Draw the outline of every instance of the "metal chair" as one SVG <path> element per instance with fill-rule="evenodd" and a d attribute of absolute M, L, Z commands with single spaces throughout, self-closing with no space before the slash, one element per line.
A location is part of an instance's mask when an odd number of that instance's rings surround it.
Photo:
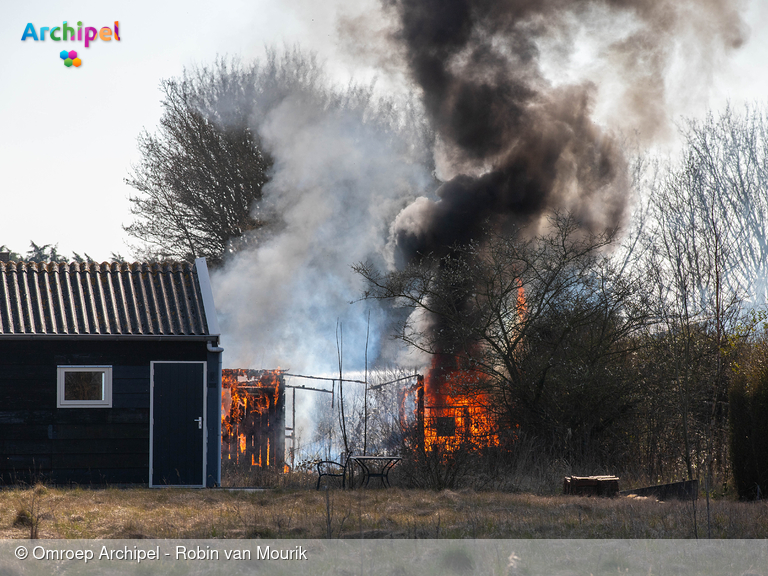
<path fill-rule="evenodd" d="M 345 465 L 334 461 L 325 460 L 317 462 L 318 479 L 316 489 L 319 490 L 322 476 L 338 477 L 342 477 L 342 488 L 346 488 L 346 480 L 347 464 L 348 460 L 345 461 Z"/>

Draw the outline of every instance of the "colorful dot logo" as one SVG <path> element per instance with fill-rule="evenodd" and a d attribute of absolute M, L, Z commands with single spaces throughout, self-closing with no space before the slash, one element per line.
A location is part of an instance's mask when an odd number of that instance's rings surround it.
<path fill-rule="evenodd" d="M 77 56 L 77 52 L 73 50 L 71 51 L 62 50 L 59 55 L 62 60 L 64 60 L 64 65 L 67 67 L 76 66 L 74 67 L 79 67 L 82 63 L 81 59 Z"/>

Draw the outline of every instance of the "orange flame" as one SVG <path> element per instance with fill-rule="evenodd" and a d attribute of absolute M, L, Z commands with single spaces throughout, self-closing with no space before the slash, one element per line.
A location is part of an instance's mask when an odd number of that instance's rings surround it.
<path fill-rule="evenodd" d="M 449 453 L 460 447 L 472 449 L 483 448 L 499 445 L 498 421 L 493 409 L 493 399 L 485 390 L 484 381 L 485 377 L 478 369 L 471 366 L 462 366 L 462 358 L 443 354 L 435 354 L 429 374 L 422 384 L 421 396 L 423 400 L 417 404 L 417 415 L 423 428 L 424 446 L 426 450 L 440 448 Z M 515 306 L 517 318 L 523 318 L 527 309 L 525 291 L 522 282 L 518 280 Z"/>
<path fill-rule="evenodd" d="M 475 369 L 462 367 L 459 358 L 437 353 L 433 359 L 431 370 L 424 383 L 423 425 L 424 435 L 424 446 L 427 451 L 438 448 L 451 452 L 461 447 L 473 449 L 497 446 L 499 442 L 496 418 L 492 410 L 491 399 L 487 393 L 482 391 L 483 375 Z"/>
<path fill-rule="evenodd" d="M 267 371 L 240 369 L 224 369 L 222 373 L 222 456 L 240 463 L 240 455 L 253 466 L 262 466 L 262 452 L 270 466 L 270 448 L 268 435 L 264 445 L 266 435 L 281 433 L 281 426 L 273 425 L 274 410 L 279 404 L 281 392 L 281 370 Z M 274 465 L 279 465 L 278 459 L 275 454 L 271 459 Z"/>

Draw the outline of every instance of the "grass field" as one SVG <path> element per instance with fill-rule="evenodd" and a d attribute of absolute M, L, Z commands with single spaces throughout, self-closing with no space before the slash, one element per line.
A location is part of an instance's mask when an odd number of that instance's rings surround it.
<path fill-rule="evenodd" d="M 282 489 L 259 491 L 117 488 L 96 489 L 39 487 L 33 488 L 7 488 L 0 491 L 0 538 L 28 538 L 35 529 L 39 538 L 439 538 L 695 538 L 707 538 L 708 527 L 706 505 L 702 498 L 697 503 L 621 497 L 612 499 L 468 491 L 379 490 L 343 490 Z M 711 501 L 709 529 L 713 538 L 768 538 L 768 502 L 746 503 L 720 499 Z"/>

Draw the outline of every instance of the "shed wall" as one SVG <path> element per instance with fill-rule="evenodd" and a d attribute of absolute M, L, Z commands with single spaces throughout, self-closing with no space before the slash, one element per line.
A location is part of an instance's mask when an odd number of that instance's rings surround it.
<path fill-rule="evenodd" d="M 32 482 L 39 479 L 58 484 L 108 484 L 149 483 L 149 445 L 150 361 L 209 361 L 209 396 L 217 395 L 216 356 L 208 352 L 204 341 L 181 341 L 7 340 L 0 340 L 0 483 Z M 109 365 L 113 367 L 112 408 L 56 408 L 57 367 L 61 365 Z M 207 415 L 208 437 L 215 443 L 221 423 L 211 412 Z M 215 479 L 218 444 L 209 447 L 209 486 Z"/>

